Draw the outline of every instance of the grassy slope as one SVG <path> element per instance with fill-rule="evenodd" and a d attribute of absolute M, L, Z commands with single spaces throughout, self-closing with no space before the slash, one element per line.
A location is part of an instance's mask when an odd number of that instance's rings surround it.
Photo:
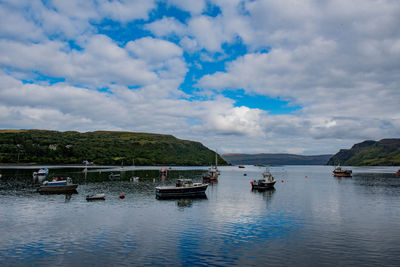
<path fill-rule="evenodd" d="M 350 149 L 342 149 L 329 160 L 328 165 L 336 165 L 338 164 L 356 166 L 393 166 L 400 165 L 400 139 L 383 139 L 377 142 L 375 141 L 365 141 L 361 143 L 355 145 Z"/>
<path fill-rule="evenodd" d="M 40 163 L 63 164 L 73 164 L 80 163 L 84 160 L 92 161 L 96 164 L 105 164 L 120 165 L 123 161 L 125 165 L 131 165 L 134 159 L 135 165 L 208 165 L 215 161 L 215 153 L 198 142 L 183 140 L 178 139 L 171 135 L 154 134 L 144 133 L 121 132 L 101 131 L 82 133 L 72 131 L 64 132 L 41 130 L 0 130 L 0 163 Z M 54 151 L 48 147 L 53 144 L 58 146 Z M 218 162 L 222 165 L 226 163 L 220 156 Z"/>

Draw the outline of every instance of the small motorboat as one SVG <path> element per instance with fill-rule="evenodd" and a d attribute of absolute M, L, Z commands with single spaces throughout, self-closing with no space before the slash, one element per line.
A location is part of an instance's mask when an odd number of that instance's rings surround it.
<path fill-rule="evenodd" d="M 264 173 L 263 171 L 263 178 L 256 180 L 256 179 L 250 182 L 252 187 L 252 189 L 256 189 L 261 190 L 270 189 L 274 188 L 276 181 L 267 168 Z"/>
<path fill-rule="evenodd" d="M 43 184 L 36 190 L 40 193 L 53 193 L 57 194 L 70 193 L 77 193 L 76 189 L 77 189 L 78 185 L 72 183 L 72 179 L 69 177 L 66 179 L 59 178 L 54 179 L 51 181 L 44 181 Z"/>
<path fill-rule="evenodd" d="M 205 196 L 205 192 L 208 186 L 208 184 L 202 183 L 193 183 L 192 179 L 187 179 L 181 178 L 177 180 L 176 185 L 172 186 L 156 187 L 156 196 L 158 199 L 163 198 L 169 198 L 190 197 L 203 197 Z"/>
<path fill-rule="evenodd" d="M 120 179 L 121 175 L 120 174 L 116 174 L 112 173 L 109 175 L 109 179 L 112 180 L 116 180 Z"/>
<path fill-rule="evenodd" d="M 239 165 L 238 168 L 245 168 L 245 166 L 243 165 Z"/>
<path fill-rule="evenodd" d="M 42 168 L 44 169 L 40 169 L 38 172 L 34 172 L 33 174 L 34 178 L 35 176 L 38 177 L 38 176 L 43 177 L 48 175 L 49 171 L 47 168 Z"/>
<path fill-rule="evenodd" d="M 333 171 L 333 175 L 336 177 L 351 177 L 352 175 L 352 170 L 344 170 L 339 166 L 337 166 Z"/>
<path fill-rule="evenodd" d="M 100 194 L 87 195 L 86 198 L 87 201 L 101 200 L 105 200 L 105 195 L 104 193 L 100 193 Z"/>

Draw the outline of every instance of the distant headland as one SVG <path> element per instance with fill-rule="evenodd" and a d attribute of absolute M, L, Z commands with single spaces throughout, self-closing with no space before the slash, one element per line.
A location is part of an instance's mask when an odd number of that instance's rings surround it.
<path fill-rule="evenodd" d="M 352 166 L 400 166 L 400 139 L 393 139 L 383 139 L 379 141 L 368 140 L 357 144 L 353 145 L 351 149 L 342 149 L 336 154 L 328 161 L 328 165 L 339 165 L 337 164 Z"/>

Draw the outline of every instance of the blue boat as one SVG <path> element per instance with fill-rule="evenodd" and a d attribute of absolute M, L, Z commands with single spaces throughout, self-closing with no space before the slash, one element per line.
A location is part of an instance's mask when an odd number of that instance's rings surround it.
<path fill-rule="evenodd" d="M 36 190 L 40 193 L 47 193 L 52 194 L 52 193 L 56 194 L 71 193 L 77 193 L 76 189 L 77 189 L 78 185 L 72 183 L 72 179 L 68 177 L 66 180 L 62 179 L 54 179 L 51 181 L 46 181 Z"/>

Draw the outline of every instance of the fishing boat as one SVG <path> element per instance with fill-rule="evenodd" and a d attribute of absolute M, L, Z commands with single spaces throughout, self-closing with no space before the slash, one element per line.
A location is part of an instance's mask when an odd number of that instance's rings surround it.
<path fill-rule="evenodd" d="M 270 189 L 274 188 L 276 181 L 267 168 L 262 174 L 263 178 L 256 180 L 255 178 L 254 180 L 250 182 L 252 187 L 252 189 L 256 189 L 261 190 L 266 189 Z"/>
<path fill-rule="evenodd" d="M 44 181 L 43 184 L 36 190 L 40 193 L 61 193 L 59 194 L 66 193 L 77 193 L 76 190 L 78 186 L 77 184 L 72 184 L 72 180 L 69 176 L 67 179 L 60 179 L 56 178 L 51 181 Z"/>
<path fill-rule="evenodd" d="M 219 173 L 217 168 L 216 166 L 212 166 L 206 174 L 202 177 L 204 183 L 205 182 L 216 182 L 218 181 L 218 177 Z"/>
<path fill-rule="evenodd" d="M 163 198 L 196 197 L 200 197 L 205 196 L 205 192 L 208 186 L 208 184 L 202 183 L 195 183 L 190 179 L 178 178 L 175 186 L 170 186 L 156 187 L 156 197 L 159 198 Z"/>
<path fill-rule="evenodd" d="M 87 195 L 86 198 L 87 201 L 101 200 L 105 200 L 105 195 L 106 194 L 103 193 L 99 194 Z"/>
<path fill-rule="evenodd" d="M 351 177 L 352 175 L 352 170 L 344 170 L 339 166 L 337 166 L 333 171 L 333 175 L 337 177 Z"/>

